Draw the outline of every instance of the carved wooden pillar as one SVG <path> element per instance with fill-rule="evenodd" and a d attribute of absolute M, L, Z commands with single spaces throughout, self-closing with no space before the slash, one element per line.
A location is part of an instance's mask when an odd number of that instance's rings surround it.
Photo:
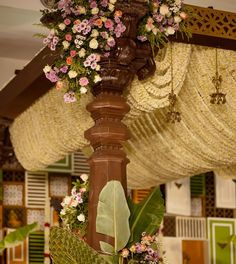
<path fill-rule="evenodd" d="M 117 8 L 123 12 L 124 22 L 127 28 L 125 33 L 122 38 L 117 39 L 117 48 L 109 58 L 103 58 L 101 61 L 101 73 L 102 80 L 93 90 L 95 97 L 94 101 L 87 106 L 87 108 L 95 122 L 94 126 L 85 132 L 85 137 L 91 142 L 94 152 L 88 161 L 90 165 L 90 188 L 89 211 L 89 223 L 87 241 L 90 246 L 99 251 L 100 249 L 99 241 L 104 241 L 113 244 L 113 239 L 96 232 L 96 222 L 98 198 L 102 189 L 109 180 L 117 180 L 121 182 L 126 193 L 127 191 L 126 167 L 128 160 L 122 148 L 122 144 L 129 138 L 129 133 L 127 127 L 122 123 L 122 119 L 129 110 L 128 106 L 123 95 L 124 90 L 130 85 L 137 72 L 140 79 L 155 71 L 155 64 L 152 59 L 152 53 L 149 47 L 141 48 L 141 44 L 137 45 L 136 41 L 138 20 L 146 14 L 147 10 L 146 3 L 133 1 L 129 5 L 125 2 L 117 4 Z"/>

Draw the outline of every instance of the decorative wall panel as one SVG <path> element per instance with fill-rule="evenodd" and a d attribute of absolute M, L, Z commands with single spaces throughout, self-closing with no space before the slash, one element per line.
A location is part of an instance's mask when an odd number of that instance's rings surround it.
<path fill-rule="evenodd" d="M 235 209 L 236 207 L 236 184 L 230 179 L 225 179 L 216 175 L 215 176 L 215 195 L 216 207 L 219 208 L 230 208 Z"/>
<path fill-rule="evenodd" d="M 65 173 L 71 173 L 73 170 L 72 156 L 71 155 L 67 155 L 64 159 L 60 160 L 52 165 L 49 166 L 44 170 L 50 172 L 55 172 L 60 173 L 58 172 Z"/>
<path fill-rule="evenodd" d="M 171 214 L 182 215 L 190 216 L 191 214 L 191 205 L 190 184 L 190 179 L 188 178 L 184 178 L 184 179 L 173 181 L 169 183 L 166 184 L 166 212 Z M 176 197 L 178 197 L 178 200 L 176 200 Z"/>
<path fill-rule="evenodd" d="M 8 182 L 24 182 L 24 171 L 20 171 L 8 170 L 3 170 L 3 181 Z"/>
<path fill-rule="evenodd" d="M 23 206 L 23 185 L 21 184 L 8 184 L 4 183 L 3 188 L 3 205 L 6 206 Z"/>
<path fill-rule="evenodd" d="M 201 197 L 192 197 L 191 200 L 191 216 L 200 217 L 204 216 L 203 211 L 203 198 Z"/>
<path fill-rule="evenodd" d="M 77 175 L 78 176 L 84 173 L 87 174 L 89 174 L 89 166 L 87 162 L 87 157 L 80 151 L 78 151 L 74 153 L 72 157 L 73 157 L 73 175 Z"/>
<path fill-rule="evenodd" d="M 37 231 L 39 232 L 34 232 L 29 235 L 29 249 L 28 247 L 29 253 L 29 264 L 43 264 L 44 262 L 44 233 L 41 231 Z"/>
<path fill-rule="evenodd" d="M 45 207 L 45 202 L 48 196 L 48 176 L 46 172 L 26 172 L 26 182 L 25 186 L 26 192 L 25 190 L 26 196 L 26 207 L 31 208 L 40 208 L 44 209 Z"/>
<path fill-rule="evenodd" d="M 45 229 L 44 228 L 45 214 L 44 210 L 36 209 L 27 209 L 27 224 L 30 224 L 34 222 L 38 222 L 40 229 L 41 230 Z"/>
<path fill-rule="evenodd" d="M 236 263 L 236 259 L 234 247 L 232 241 L 231 243 L 227 243 L 227 242 L 230 238 L 232 235 L 236 235 L 235 228 L 235 219 L 217 218 L 208 218 L 208 238 L 210 242 L 210 252 L 209 263 L 212 264 L 220 264 L 218 263 L 227 264 L 234 264 Z"/>
<path fill-rule="evenodd" d="M 138 203 L 140 202 L 148 196 L 152 189 L 139 189 L 137 190 L 133 190 L 132 193 L 132 198 L 134 203 Z"/>
<path fill-rule="evenodd" d="M 182 254 L 182 239 L 179 238 L 165 237 L 164 236 L 163 240 L 165 247 L 166 253 L 166 257 L 168 261 L 168 263 L 173 264 L 181 264 L 183 263 Z"/>
<path fill-rule="evenodd" d="M 50 182 L 49 187 L 50 193 L 50 197 L 56 196 L 57 197 L 63 197 L 68 195 L 69 193 L 69 177 L 67 176 L 62 176 L 50 175 Z"/>
<path fill-rule="evenodd" d="M 25 225 L 25 208 L 23 207 L 6 207 L 6 205 L 3 209 L 3 225 L 4 227 L 13 228 L 18 228 Z"/>

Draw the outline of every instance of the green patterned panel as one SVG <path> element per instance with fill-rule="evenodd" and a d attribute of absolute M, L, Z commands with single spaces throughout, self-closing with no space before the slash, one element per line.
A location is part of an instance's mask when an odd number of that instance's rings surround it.
<path fill-rule="evenodd" d="M 44 262 L 44 232 L 40 231 L 36 231 L 38 232 L 34 232 L 29 235 L 29 264 L 43 264 Z"/>
<path fill-rule="evenodd" d="M 67 173 L 71 173 L 72 171 L 72 157 L 73 156 L 69 155 L 64 158 L 65 159 L 60 160 L 53 164 L 47 167 L 46 171 L 51 172 L 56 172 Z"/>
<path fill-rule="evenodd" d="M 235 264 L 236 262 L 236 258 L 235 253 L 234 246 L 232 242 L 230 244 L 230 238 L 231 236 L 236 234 L 235 231 L 235 220 L 233 219 L 217 218 L 208 218 L 208 238 L 210 241 L 210 263 L 213 264 Z"/>
<path fill-rule="evenodd" d="M 190 178 L 191 195 L 192 196 L 201 196 L 205 195 L 205 174 L 199 174 L 201 175 L 197 175 Z"/>

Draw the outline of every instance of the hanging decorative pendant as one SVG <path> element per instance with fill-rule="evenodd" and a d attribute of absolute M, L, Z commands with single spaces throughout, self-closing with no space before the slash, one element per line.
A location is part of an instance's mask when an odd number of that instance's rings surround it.
<path fill-rule="evenodd" d="M 167 113 L 167 122 L 173 123 L 182 121 L 181 120 L 181 116 L 180 112 L 176 111 L 175 106 L 175 105 L 177 101 L 177 97 L 175 93 L 174 94 L 173 81 L 173 76 L 174 78 L 173 71 L 173 66 L 172 43 L 170 43 L 171 51 L 171 91 L 168 96 L 169 104 L 169 109 Z"/>
<path fill-rule="evenodd" d="M 211 100 L 210 98 L 210 103 L 215 104 L 225 104 L 226 102 L 226 94 L 221 92 L 221 85 L 223 80 L 221 75 L 219 75 L 218 68 L 218 52 L 216 47 L 216 71 L 215 75 L 212 79 L 212 82 L 215 87 L 216 92 L 211 94 L 210 93 Z"/>

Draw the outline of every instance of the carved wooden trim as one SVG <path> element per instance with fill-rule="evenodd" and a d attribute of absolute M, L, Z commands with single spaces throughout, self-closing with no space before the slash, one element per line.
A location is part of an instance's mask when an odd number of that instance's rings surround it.
<path fill-rule="evenodd" d="M 195 18 L 189 22 L 190 28 L 193 34 L 197 34 L 228 39 L 236 40 L 236 13 L 234 13 L 207 8 L 200 7 L 194 6 L 189 5 L 189 7 L 193 9 L 193 11 L 196 15 L 196 18 Z"/>

